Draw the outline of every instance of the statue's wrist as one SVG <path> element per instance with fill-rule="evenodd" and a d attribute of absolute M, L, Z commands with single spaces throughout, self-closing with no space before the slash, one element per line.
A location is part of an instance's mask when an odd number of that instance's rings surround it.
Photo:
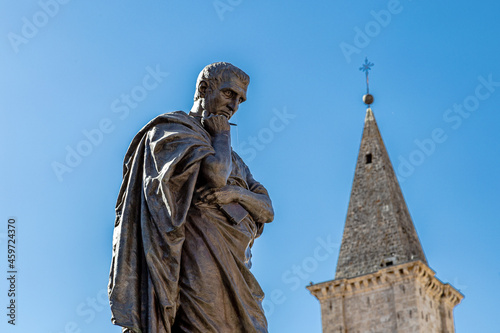
<path fill-rule="evenodd" d="M 225 130 L 223 131 L 219 131 L 212 134 L 212 138 L 214 139 L 223 140 L 230 140 L 230 132 L 229 130 Z"/>

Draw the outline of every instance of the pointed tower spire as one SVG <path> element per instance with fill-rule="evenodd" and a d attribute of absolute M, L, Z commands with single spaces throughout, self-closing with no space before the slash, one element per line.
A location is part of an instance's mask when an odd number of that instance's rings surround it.
<path fill-rule="evenodd" d="M 373 96 L 368 93 L 368 72 L 373 64 L 366 59 L 360 70 L 365 71 L 367 78 L 367 93 L 362 99 L 368 107 L 355 172 L 341 246 L 334 280 L 309 285 L 307 289 L 320 301 L 323 333 L 371 332 L 374 328 L 378 331 L 399 333 L 408 332 L 422 333 L 427 332 L 454 332 L 453 308 L 463 299 L 463 295 L 450 285 L 440 281 L 429 267 L 379 130 L 373 112 L 369 106 L 373 103 Z"/>
<path fill-rule="evenodd" d="M 384 267 L 419 260 L 426 264 L 427 262 L 387 152 L 371 108 L 367 108 L 363 134 L 359 151 L 346 221 L 336 272 L 336 279 L 349 278 L 374 272 Z"/>

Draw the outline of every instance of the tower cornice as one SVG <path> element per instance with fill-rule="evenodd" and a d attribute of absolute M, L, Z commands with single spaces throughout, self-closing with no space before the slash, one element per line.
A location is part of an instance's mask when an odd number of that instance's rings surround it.
<path fill-rule="evenodd" d="M 307 286 L 307 289 L 320 301 L 338 297 L 364 293 L 377 290 L 399 281 L 407 279 L 413 279 L 418 281 L 419 285 L 424 288 L 425 292 L 437 301 L 445 301 L 454 307 L 460 303 L 464 296 L 456 289 L 448 283 L 444 283 L 435 277 L 435 272 L 424 263 L 420 261 L 414 261 L 394 266 L 388 267 L 381 269 L 376 272 L 350 278 L 337 279 Z"/>

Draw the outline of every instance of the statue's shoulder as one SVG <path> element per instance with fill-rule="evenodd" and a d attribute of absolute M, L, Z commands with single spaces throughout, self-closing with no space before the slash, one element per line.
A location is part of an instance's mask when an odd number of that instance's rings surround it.
<path fill-rule="evenodd" d="M 204 130 L 203 129 L 202 125 L 192 117 L 183 111 L 174 111 L 159 115 L 146 124 L 138 133 L 138 135 L 142 135 L 158 127 L 161 127 L 165 125 L 177 125 L 183 127 L 187 127 L 196 131 Z"/>
<path fill-rule="evenodd" d="M 183 111 L 174 111 L 159 115 L 147 123 L 142 129 L 137 132 L 130 145 L 128 150 L 127 155 L 132 154 L 141 144 L 150 134 L 154 136 L 168 128 L 168 132 L 175 131 L 179 131 L 179 133 L 190 133 L 205 138 L 205 140 L 209 140 L 208 135 L 200 123 Z"/>
<path fill-rule="evenodd" d="M 187 120 L 191 120 L 192 116 L 191 118 L 186 112 L 179 110 L 177 111 L 176 111 L 165 113 L 160 115 L 155 118 L 163 119 L 166 121 L 184 120 L 185 121 Z"/>
<path fill-rule="evenodd" d="M 236 151 L 234 151 L 231 147 L 231 152 L 233 160 L 236 160 L 237 162 L 242 164 L 246 166 L 246 165 L 241 157 L 238 155 Z"/>
<path fill-rule="evenodd" d="M 193 121 L 192 117 L 189 116 L 186 112 L 182 111 L 172 111 L 174 112 L 170 112 L 159 115 L 150 121 L 145 127 L 152 127 L 159 124 L 168 123 L 192 123 Z"/>

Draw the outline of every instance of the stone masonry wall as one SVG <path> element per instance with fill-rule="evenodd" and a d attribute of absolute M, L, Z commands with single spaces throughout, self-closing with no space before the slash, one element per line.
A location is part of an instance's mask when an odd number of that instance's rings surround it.
<path fill-rule="evenodd" d="M 320 299 L 323 333 L 453 333 L 453 309 L 460 301 L 462 297 L 452 286 L 444 284 L 434 277 L 434 272 L 422 263 L 417 262 L 393 267 L 371 274 L 351 279 L 335 280 L 308 287 L 315 296 Z"/>

